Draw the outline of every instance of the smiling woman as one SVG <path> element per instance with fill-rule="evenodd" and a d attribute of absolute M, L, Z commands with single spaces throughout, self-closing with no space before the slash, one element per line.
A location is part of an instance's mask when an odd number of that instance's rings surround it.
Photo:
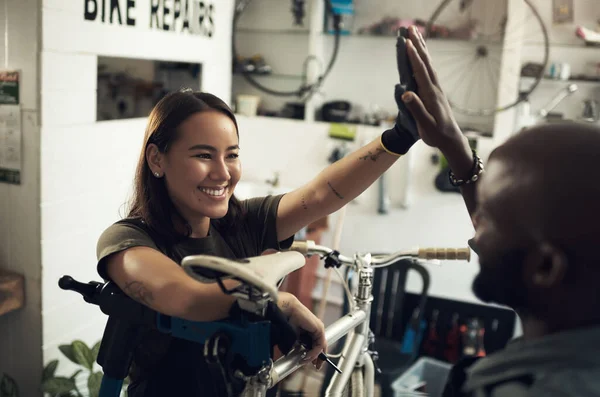
<path fill-rule="evenodd" d="M 207 92 L 177 91 L 167 95 L 157 103 L 151 113 L 138 161 L 133 196 L 128 216 L 107 228 L 100 237 L 97 247 L 98 271 L 104 279 L 113 281 L 132 298 L 162 314 L 194 321 L 216 321 L 227 317 L 234 301 L 232 297 L 224 294 L 216 283 L 202 284 L 189 277 L 179 265 L 185 256 L 203 254 L 238 259 L 260 255 L 266 251 L 289 248 L 296 233 L 307 225 L 336 211 L 360 194 L 384 173 L 394 162 L 414 144 L 418 137 L 403 134 L 402 129 L 394 128 L 384 132 L 385 139 L 377 139 L 326 168 L 307 184 L 288 193 L 238 200 L 233 193 L 242 173 L 238 127 L 234 114 L 222 100 Z M 196 396 L 205 395 L 222 396 L 223 380 L 219 373 L 212 373 L 204 359 L 203 346 L 148 329 L 135 351 L 130 376 L 129 395 L 133 397 L 175 395 Z M 291 294 L 280 292 L 277 304 L 292 326 L 311 335 L 313 348 L 306 355 L 305 362 L 313 362 L 319 369 L 322 363 L 317 357 L 326 347 L 323 323 Z M 236 285 L 235 280 L 224 280 L 228 289 Z M 382 142 L 393 142 L 393 152 Z"/>

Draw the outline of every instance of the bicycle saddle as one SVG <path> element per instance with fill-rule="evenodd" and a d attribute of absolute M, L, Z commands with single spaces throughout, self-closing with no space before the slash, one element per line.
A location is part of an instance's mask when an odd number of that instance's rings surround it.
<path fill-rule="evenodd" d="M 207 276 L 206 269 L 217 277 L 226 278 L 233 278 L 255 287 L 268 294 L 276 301 L 277 297 L 277 282 L 288 274 L 304 266 L 306 259 L 302 254 L 294 251 L 288 251 L 242 259 L 231 259 L 207 255 L 193 255 L 183 258 L 182 266 L 188 275 L 201 282 L 211 282 L 215 280 Z"/>

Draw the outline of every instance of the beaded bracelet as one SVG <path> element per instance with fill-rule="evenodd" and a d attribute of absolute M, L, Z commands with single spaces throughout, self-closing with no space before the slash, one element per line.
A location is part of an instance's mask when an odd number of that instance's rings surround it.
<path fill-rule="evenodd" d="M 457 187 L 468 184 L 475 183 L 480 177 L 484 171 L 483 161 L 477 156 L 476 152 L 472 148 L 473 158 L 473 168 L 471 172 L 471 177 L 465 180 L 457 179 L 453 172 L 449 169 L 449 181 L 453 186 Z"/>

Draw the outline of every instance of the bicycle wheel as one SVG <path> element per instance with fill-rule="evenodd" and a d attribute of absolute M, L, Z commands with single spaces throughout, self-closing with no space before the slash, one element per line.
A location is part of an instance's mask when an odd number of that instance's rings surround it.
<path fill-rule="evenodd" d="M 353 371 L 347 384 L 341 396 L 348 397 L 363 397 L 367 394 L 365 392 L 364 377 L 362 369 L 357 367 Z"/>
<path fill-rule="evenodd" d="M 471 116 L 490 116 L 497 112 L 511 108 L 527 98 L 536 89 L 546 70 L 549 54 L 549 45 L 547 29 L 539 13 L 530 0 L 523 0 L 523 7 L 517 7 L 509 13 L 507 0 L 442 0 L 427 23 L 426 35 L 434 62 L 444 67 L 437 67 L 441 85 L 452 107 L 458 112 Z M 519 88 L 512 91 L 513 85 L 500 84 L 501 75 L 509 81 L 519 81 Z M 517 57 L 525 67 L 510 65 Z M 529 84 L 523 86 L 522 75 L 528 76 Z"/>

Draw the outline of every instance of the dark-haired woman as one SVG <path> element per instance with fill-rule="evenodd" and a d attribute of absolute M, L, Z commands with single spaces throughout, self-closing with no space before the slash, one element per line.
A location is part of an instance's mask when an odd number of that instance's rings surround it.
<path fill-rule="evenodd" d="M 239 132 L 234 114 L 224 102 L 211 94 L 187 91 L 168 93 L 151 112 L 135 175 L 134 193 L 128 216 L 105 230 L 97 243 L 98 273 L 105 279 L 114 281 L 129 296 L 163 314 L 194 321 L 211 321 L 226 318 L 234 301 L 233 297 L 223 294 L 217 285 L 199 283 L 186 275 L 179 265 L 182 258 L 188 255 L 205 254 L 233 258 L 257 256 L 269 249 L 284 249 L 290 247 L 294 236 L 302 227 L 339 209 L 366 189 L 404 153 L 417 140 L 395 128 L 387 131 L 378 139 L 326 168 L 307 184 L 284 195 L 260 197 L 239 202 L 233 194 L 241 175 Z M 131 397 L 170 396 L 217 396 L 216 381 L 210 375 L 202 353 L 202 346 L 149 330 L 136 350 L 130 376 L 132 381 L 129 389 Z M 306 360 L 320 367 L 317 355 L 326 348 L 323 323 L 292 295 L 281 292 L 278 305 L 293 325 L 311 334 L 314 348 L 307 353 Z"/>

